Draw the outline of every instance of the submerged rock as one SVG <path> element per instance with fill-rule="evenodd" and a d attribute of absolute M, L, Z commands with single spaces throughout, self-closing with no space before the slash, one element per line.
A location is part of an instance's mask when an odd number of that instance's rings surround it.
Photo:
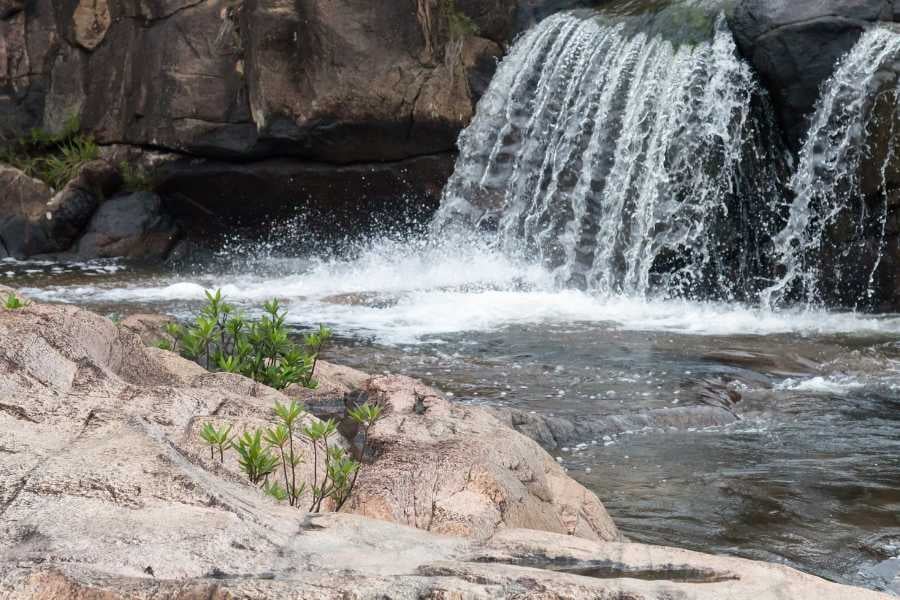
<path fill-rule="evenodd" d="M 877 600 L 885 595 L 826 582 L 782 566 L 673 549 L 598 540 L 616 537 L 615 529 L 596 497 L 567 477 L 535 444 L 479 409 L 455 406 L 416 381 L 401 377 L 377 377 L 362 381 L 358 372 L 326 367 L 321 376 L 385 404 L 388 415 L 372 431 L 377 450 L 374 462 L 365 467 L 354 503 L 357 511 L 380 507 L 382 516 L 420 526 L 416 528 L 346 513 L 311 515 L 272 501 L 242 479 L 231 456 L 221 463 L 199 444 L 196 432 L 203 422 L 232 423 L 236 431 L 269 423 L 274 400 L 287 401 L 281 393 L 235 374 L 210 373 L 170 352 L 144 347 L 138 336 L 98 315 L 70 306 L 32 304 L 16 311 L 0 310 L 0 595 L 9 599 L 128 598 L 542 598 L 717 599 Z M 306 478 L 313 467 L 308 453 L 300 474 Z M 458 534 L 450 537 L 423 530 L 427 528 Z"/>

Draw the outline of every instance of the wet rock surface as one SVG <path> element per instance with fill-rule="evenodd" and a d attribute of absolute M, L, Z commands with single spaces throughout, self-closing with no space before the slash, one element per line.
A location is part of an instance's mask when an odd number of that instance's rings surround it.
<path fill-rule="evenodd" d="M 173 218 L 164 210 L 162 198 L 152 192 L 139 192 L 131 194 L 116 196 L 103 203 L 95 213 L 79 241 L 75 252 L 78 257 L 84 259 L 123 257 L 134 259 L 159 261 L 164 258 L 178 240 L 180 231 Z"/>

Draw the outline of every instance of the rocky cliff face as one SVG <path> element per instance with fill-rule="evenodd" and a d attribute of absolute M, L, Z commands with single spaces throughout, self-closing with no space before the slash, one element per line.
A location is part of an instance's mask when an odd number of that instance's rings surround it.
<path fill-rule="evenodd" d="M 359 193 L 366 171 L 402 173 L 405 185 L 395 185 L 398 176 L 382 178 L 383 187 L 345 198 L 339 189 L 316 201 L 329 207 L 405 195 L 431 207 L 452 163 L 456 134 L 470 119 L 477 95 L 487 82 L 516 17 L 515 2 L 494 3 L 469 19 L 452 0 L 395 0 L 374 4 L 365 0 L 164 0 L 112 2 L 105 0 L 36 0 L 32 2 L 4 1 L 0 15 L 0 136 L 11 140 L 36 126 L 55 131 L 72 115 L 102 144 L 196 158 L 240 161 L 252 186 L 255 165 L 270 175 L 274 169 L 267 159 L 291 157 L 304 179 L 329 185 L 355 178 L 348 187 Z M 168 200 L 175 210 L 193 201 L 213 210 L 224 208 L 215 196 L 192 190 L 192 195 Z M 303 191 L 280 190 L 275 202 L 290 206 L 309 196 Z M 349 163 L 363 168 L 354 173 L 338 170 Z"/>
<path fill-rule="evenodd" d="M 211 157 L 248 159 L 276 155 L 293 155 L 328 163 L 396 160 L 452 150 L 457 130 L 470 118 L 473 98 L 467 82 L 467 67 L 501 49 L 494 42 L 451 27 L 452 2 L 396 1 L 376 5 L 358 0 L 322 1 L 247 0 L 122 2 L 103 0 L 39 0 L 5 10 L 2 82 L 6 134 L 20 133 L 35 125 L 54 129 L 70 114 L 80 115 L 82 126 L 93 132 L 101 143 L 121 143 Z"/>

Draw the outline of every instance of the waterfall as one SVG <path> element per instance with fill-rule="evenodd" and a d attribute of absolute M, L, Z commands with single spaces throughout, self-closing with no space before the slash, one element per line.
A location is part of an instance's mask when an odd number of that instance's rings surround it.
<path fill-rule="evenodd" d="M 662 36 L 630 31 L 626 23 L 605 21 L 595 14 L 563 13 L 548 18 L 521 38 L 500 65 L 488 91 L 479 103 L 474 121 L 459 138 L 460 154 L 434 225 L 440 229 L 460 224 L 488 231 L 504 252 L 538 258 L 560 283 L 607 294 L 740 298 L 767 281 L 760 237 L 767 238 L 775 224 L 778 153 L 763 96 L 748 66 L 737 58 L 734 41 L 721 17 L 703 42 L 678 44 Z"/>
<path fill-rule="evenodd" d="M 784 266 L 784 275 L 761 294 L 764 304 L 775 306 L 793 298 L 815 305 L 824 302 L 855 306 L 871 300 L 875 292 L 875 277 L 883 256 L 888 208 L 888 189 L 899 182 L 895 154 L 899 150 L 897 101 L 900 94 L 897 84 L 896 66 L 884 68 L 900 58 L 900 34 L 885 28 L 874 28 L 866 33 L 836 67 L 833 75 L 823 87 L 789 187 L 794 195 L 786 225 L 774 238 L 775 257 Z"/>

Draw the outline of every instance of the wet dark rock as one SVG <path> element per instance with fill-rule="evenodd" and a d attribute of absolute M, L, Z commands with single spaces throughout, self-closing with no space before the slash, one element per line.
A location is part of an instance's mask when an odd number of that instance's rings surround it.
<path fill-rule="evenodd" d="M 798 1 L 776 0 L 742 0 L 730 15 L 729 22 L 741 52 L 753 65 L 771 94 L 776 107 L 780 124 L 784 130 L 789 144 L 795 149 L 799 147 L 806 130 L 808 117 L 817 99 L 820 86 L 833 72 L 835 64 L 841 56 L 851 49 L 865 29 L 878 21 L 895 19 L 896 9 L 889 0 L 804 0 Z"/>
<path fill-rule="evenodd" d="M 283 223 L 292 217 L 303 217 L 305 231 L 326 230 L 339 231 L 341 235 L 353 231 L 369 231 L 380 218 L 391 223 L 402 221 L 402 215 L 421 218 L 430 214 L 438 205 L 442 185 L 453 169 L 454 154 L 439 154 L 390 163 L 374 163 L 340 166 L 282 158 L 240 164 L 198 159 L 185 159 L 167 163 L 157 171 L 157 192 L 164 196 L 166 209 L 184 223 L 188 234 L 200 237 L 233 232 L 237 229 L 258 233 L 266 230 L 272 222 Z"/>
<path fill-rule="evenodd" d="M 11 255 L 21 258 L 27 255 L 29 248 L 44 246 L 45 238 L 43 231 L 39 224 L 41 215 L 52 193 L 49 187 L 41 181 L 31 178 L 21 171 L 10 166 L 0 165 L 0 244 L 2 244 L 4 255 Z"/>
<path fill-rule="evenodd" d="M 143 260 L 158 260 L 163 259 L 179 238 L 179 229 L 173 218 L 164 211 L 162 199 L 155 194 L 148 191 L 113 197 L 102 204 L 93 216 L 84 234 L 78 242 L 76 252 L 77 256 L 84 259 L 120 257 Z"/>
<path fill-rule="evenodd" d="M 24 9 L 24 0 L 0 0 L 0 19 L 5 19 Z"/>
<path fill-rule="evenodd" d="M 349 211 L 371 203 L 377 181 L 415 179 L 422 160 L 452 161 L 457 134 L 468 122 L 506 44 L 531 21 L 568 4 L 549 0 L 459 0 L 454 3 L 392 0 L 375 5 L 357 0 L 260 1 L 237 3 L 228 1 L 158 0 L 147 2 L 92 2 L 35 0 L 25 12 L 21 1 L 3 0 L 0 30 L 0 137 L 13 138 L 35 127 L 57 131 L 71 114 L 79 116 L 81 125 L 102 143 L 153 149 L 213 159 L 251 161 L 290 156 L 307 163 L 293 172 L 276 173 L 266 164 L 255 169 L 266 174 L 266 193 L 278 186 L 280 195 L 255 194 L 248 202 L 245 186 L 238 186 L 237 201 L 198 198 L 194 177 L 184 190 L 170 179 L 168 190 L 192 203 L 193 208 L 178 206 L 181 217 L 190 212 L 201 228 L 234 207 L 236 218 L 264 222 L 271 213 L 285 214 L 311 198 Z M 377 202 L 408 202 L 409 186 L 400 185 L 395 192 L 379 189 Z M 425 186 L 441 188 L 450 169 L 424 174 Z M 469 32 L 450 25 L 457 14 L 467 15 L 476 27 Z M 305 183 L 293 189 L 299 171 Z M 364 189 L 362 197 L 348 192 L 351 188 Z M 424 204 L 431 205 L 435 194 L 431 190 Z"/>
<path fill-rule="evenodd" d="M 81 173 L 54 196 L 48 186 L 11 167 L 0 166 L 0 239 L 9 255 L 19 258 L 68 250 L 87 224 L 99 203 L 97 193 L 114 188 L 117 175 L 113 175 L 106 164 L 99 161 L 85 166 Z"/>

